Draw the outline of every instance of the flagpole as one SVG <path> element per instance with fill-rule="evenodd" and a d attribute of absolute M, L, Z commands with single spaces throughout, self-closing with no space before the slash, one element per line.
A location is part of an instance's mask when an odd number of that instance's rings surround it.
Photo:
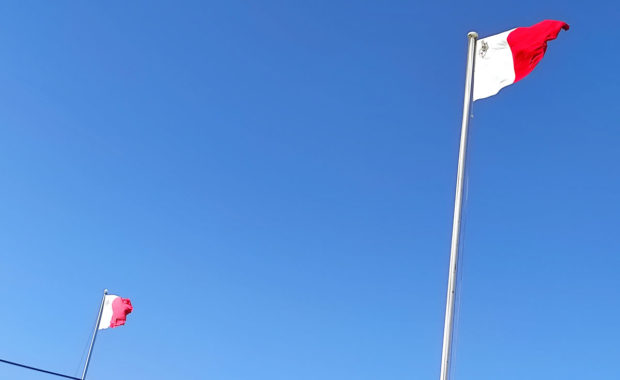
<path fill-rule="evenodd" d="M 468 133 L 468 127 L 470 115 L 470 109 L 472 101 L 472 87 L 474 68 L 475 50 L 476 42 L 478 35 L 475 31 L 468 33 L 468 49 L 462 124 L 458 162 L 452 235 L 450 257 L 450 263 L 445 318 L 442 354 L 440 380 L 448 380 L 451 360 L 451 350 L 453 330 L 455 298 L 457 274 L 458 257 L 462 204 L 462 200 Z"/>
<path fill-rule="evenodd" d="M 85 366 L 82 375 L 81 380 L 85 380 L 91 356 L 96 339 L 101 319 L 104 306 L 105 298 L 109 290 L 105 289 L 103 293 L 103 297 L 102 298 L 98 315 L 90 345 L 86 360 Z"/>

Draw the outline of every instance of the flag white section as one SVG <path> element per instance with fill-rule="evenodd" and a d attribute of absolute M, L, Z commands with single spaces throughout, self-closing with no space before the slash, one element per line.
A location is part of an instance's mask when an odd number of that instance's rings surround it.
<path fill-rule="evenodd" d="M 113 295 L 106 295 L 105 298 L 101 318 L 98 329 L 105 329 L 109 328 L 112 320 L 113 315 L 113 311 L 112 302 L 119 296 Z"/>
<path fill-rule="evenodd" d="M 473 101 L 497 94 L 502 88 L 514 83 L 515 79 L 515 73 L 512 52 L 507 40 L 508 36 L 514 29 L 492 36 L 481 39 L 476 42 L 474 74 L 474 78 Z"/>

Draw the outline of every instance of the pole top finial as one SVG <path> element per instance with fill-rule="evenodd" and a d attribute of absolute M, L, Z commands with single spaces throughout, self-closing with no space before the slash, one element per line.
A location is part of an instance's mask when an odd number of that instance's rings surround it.
<path fill-rule="evenodd" d="M 471 38 L 477 39 L 478 37 L 478 33 L 474 31 L 470 31 L 468 34 L 468 37 Z"/>
<path fill-rule="evenodd" d="M 108 288 L 104 289 L 104 294 L 108 294 L 108 289 L 106 289 Z"/>

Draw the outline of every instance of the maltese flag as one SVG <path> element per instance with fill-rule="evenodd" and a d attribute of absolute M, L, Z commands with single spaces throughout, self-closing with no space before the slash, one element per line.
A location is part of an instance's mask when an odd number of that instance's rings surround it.
<path fill-rule="evenodd" d="M 532 71 L 543 57 L 547 48 L 547 41 L 554 40 L 562 29 L 568 30 L 569 26 L 566 22 L 551 20 L 546 20 L 529 27 L 520 27 L 476 41 L 475 58 L 473 100 L 482 99 L 497 94 L 501 89 L 522 79 Z"/>
<path fill-rule="evenodd" d="M 132 312 L 133 308 L 130 300 L 122 298 L 116 295 L 105 295 L 104 303 L 100 321 L 98 328 L 99 330 L 121 326 L 125 324 L 127 315 Z"/>

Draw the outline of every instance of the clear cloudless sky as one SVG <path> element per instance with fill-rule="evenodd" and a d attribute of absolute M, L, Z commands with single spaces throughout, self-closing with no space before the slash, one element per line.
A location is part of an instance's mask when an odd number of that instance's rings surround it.
<path fill-rule="evenodd" d="M 471 133 L 462 267 L 453 379 L 502 380 L 618 378 L 620 308 L 619 175 L 620 10 L 616 1 L 526 0 L 514 3 L 495 1 L 134 1 L 17 1 L 0 4 L 0 294 L 2 300 L 0 358 L 78 376 L 104 287 L 134 302 L 127 326 L 99 333 L 88 379 L 341 380 L 418 380 L 438 379 L 468 30 L 486 36 L 551 18 L 568 22 L 572 28 L 550 43 L 546 56 L 532 74 L 494 97 L 474 103 Z M 35 380 L 51 377 L 0 363 L 0 379 Z"/>

